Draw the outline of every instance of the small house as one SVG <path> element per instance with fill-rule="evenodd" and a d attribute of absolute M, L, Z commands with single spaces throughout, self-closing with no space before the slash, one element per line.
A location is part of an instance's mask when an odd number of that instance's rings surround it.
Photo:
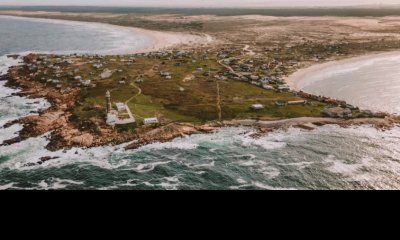
<path fill-rule="evenodd" d="M 119 103 L 121 102 L 117 103 L 116 102 L 116 107 L 119 112 L 127 110 L 126 109 L 126 105 L 123 103 Z"/>
<path fill-rule="evenodd" d="M 144 120 L 144 124 L 146 125 L 157 124 L 159 123 L 158 118 L 154 117 L 155 118 L 145 118 Z"/>
<path fill-rule="evenodd" d="M 260 110 L 264 109 L 264 105 L 260 104 L 253 104 L 251 107 L 252 110 Z"/>
<path fill-rule="evenodd" d="M 108 112 L 107 117 L 106 123 L 109 125 L 115 125 L 118 121 L 119 120 L 117 115 L 113 113 L 109 113 Z"/>
<path fill-rule="evenodd" d="M 278 106 L 286 106 L 287 102 L 285 101 L 279 100 L 274 103 Z"/>
<path fill-rule="evenodd" d="M 265 83 L 262 87 L 267 90 L 274 90 L 274 87 L 270 85 L 266 84 Z"/>
<path fill-rule="evenodd" d="M 330 108 L 326 108 L 322 111 L 323 115 L 327 116 L 328 117 L 348 118 L 351 118 L 352 116 L 352 112 L 351 110 L 347 108 L 337 107 L 332 107 Z"/>
<path fill-rule="evenodd" d="M 279 85 L 278 88 L 279 91 L 284 92 L 289 92 L 290 91 L 290 87 L 287 85 Z"/>
<path fill-rule="evenodd" d="M 82 80 L 81 83 L 83 86 L 90 86 L 91 82 L 91 80 Z"/>
<path fill-rule="evenodd" d="M 254 75 L 250 75 L 249 79 L 253 81 L 257 81 L 261 78 L 258 76 Z"/>

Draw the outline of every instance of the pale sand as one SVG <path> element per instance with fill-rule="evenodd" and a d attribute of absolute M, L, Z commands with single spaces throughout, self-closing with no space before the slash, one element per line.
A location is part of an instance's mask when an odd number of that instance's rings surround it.
<path fill-rule="evenodd" d="M 134 32 L 150 37 L 153 41 L 152 46 L 139 50 L 133 52 L 136 53 L 141 53 L 148 52 L 157 51 L 165 49 L 174 48 L 180 47 L 186 45 L 192 47 L 197 47 L 211 44 L 216 40 L 207 34 L 198 35 L 186 33 L 169 32 L 165 32 L 149 30 L 145 29 L 130 27 L 121 27 L 127 29 L 128 29 Z M 111 25 L 116 27 L 120 27 L 122 26 Z"/>
<path fill-rule="evenodd" d="M 298 91 L 303 90 L 298 86 L 302 81 L 306 81 L 308 77 L 321 72 L 332 67 L 337 67 L 338 65 L 342 65 L 364 61 L 376 58 L 389 57 L 393 56 L 400 55 L 400 51 L 393 51 L 391 52 L 377 53 L 354 57 L 349 58 L 341 60 L 327 62 L 325 63 L 314 65 L 310 67 L 298 70 L 298 71 L 287 77 L 284 80 L 293 90 Z"/>

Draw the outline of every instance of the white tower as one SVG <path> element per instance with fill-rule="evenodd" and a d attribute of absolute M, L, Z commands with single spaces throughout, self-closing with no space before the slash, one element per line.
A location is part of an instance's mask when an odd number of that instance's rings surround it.
<path fill-rule="evenodd" d="M 111 102 L 111 96 L 110 91 L 107 91 L 106 94 L 106 106 L 107 114 L 111 112 L 112 107 Z"/>

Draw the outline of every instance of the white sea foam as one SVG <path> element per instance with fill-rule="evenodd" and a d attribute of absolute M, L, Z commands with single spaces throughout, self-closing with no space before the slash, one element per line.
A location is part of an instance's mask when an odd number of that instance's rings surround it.
<path fill-rule="evenodd" d="M 236 163 L 240 166 L 248 167 L 259 166 L 266 165 L 267 163 L 263 161 L 259 160 L 247 160 L 243 161 L 239 161 Z"/>
<path fill-rule="evenodd" d="M 145 146 L 139 149 L 142 150 L 153 150 L 172 149 L 191 150 L 196 149 L 198 146 L 198 144 L 186 142 L 185 143 L 183 139 L 177 139 L 171 142 L 161 143 L 156 143 Z"/>
<path fill-rule="evenodd" d="M 135 171 L 139 173 L 146 173 L 154 170 L 155 168 L 156 167 L 160 165 L 165 165 L 170 163 L 172 161 L 167 161 L 163 162 L 158 162 L 144 163 L 146 164 L 141 163 L 136 166 L 138 167 L 123 169 L 126 170 L 131 170 Z"/>
<path fill-rule="evenodd" d="M 14 183 L 10 183 L 5 185 L 0 185 L 0 190 L 3 190 L 12 189 L 14 185 Z"/>
<path fill-rule="evenodd" d="M 274 187 L 264 183 L 256 181 L 252 182 L 252 185 L 260 189 L 267 190 L 296 190 L 298 189 L 292 188 L 286 188 Z"/>
<path fill-rule="evenodd" d="M 16 65 L 20 62 L 20 59 L 9 58 L 5 55 L 1 56 L 0 57 L 0 75 L 7 73 L 9 67 Z M 0 97 L 2 97 L 2 93 L 0 93 Z"/>
<path fill-rule="evenodd" d="M 51 179 L 43 180 L 38 183 L 38 187 L 33 189 L 46 190 L 53 190 L 64 189 L 69 186 L 74 185 L 83 185 L 84 183 L 84 182 L 65 179 L 53 178 L 49 178 Z"/>
<path fill-rule="evenodd" d="M 273 179 L 279 176 L 280 174 L 279 168 L 278 170 L 277 168 L 270 166 L 265 166 L 267 167 L 262 167 L 260 170 L 265 177 L 269 179 Z"/>
<path fill-rule="evenodd" d="M 29 187 L 18 187 L 16 183 L 11 183 L 1 186 L 0 185 L 0 190 L 5 190 L 9 189 L 18 190 L 53 190 L 64 189 L 70 186 L 84 185 L 84 182 L 80 181 L 76 181 L 67 179 L 52 178 L 48 178 L 50 179 L 43 180 L 36 184 L 35 185 L 37 186 Z"/>
<path fill-rule="evenodd" d="M 185 165 L 191 168 L 207 168 L 214 167 L 215 165 L 215 161 L 212 161 L 208 163 L 198 164 L 196 164 L 190 163 L 187 164 Z"/>
<path fill-rule="evenodd" d="M 247 181 L 241 178 L 238 178 L 237 181 L 239 184 L 246 184 L 247 182 Z"/>
<path fill-rule="evenodd" d="M 283 166 L 293 166 L 297 167 L 298 170 L 302 170 L 310 166 L 316 162 L 295 162 L 293 163 L 277 163 L 278 165 Z"/>
<path fill-rule="evenodd" d="M 266 150 L 270 150 L 284 148 L 286 145 L 286 143 L 281 141 L 279 138 L 280 137 L 279 133 L 277 134 L 271 134 L 267 136 L 259 138 L 255 138 L 251 137 L 251 133 L 248 134 L 244 136 L 246 137 L 241 137 L 241 141 L 243 146 L 248 147 L 261 147 Z"/>
<path fill-rule="evenodd" d="M 249 184 L 246 184 L 246 183 L 236 186 L 230 186 L 229 189 L 233 190 L 237 190 L 249 188 L 255 188 L 263 190 L 298 190 L 294 188 L 284 188 L 274 187 L 264 183 L 256 181 L 254 181 Z"/>
<path fill-rule="evenodd" d="M 181 183 L 179 179 L 179 176 L 175 176 L 171 177 L 164 177 L 161 182 L 162 183 L 156 184 L 161 187 L 167 190 L 178 190 L 179 187 Z"/>

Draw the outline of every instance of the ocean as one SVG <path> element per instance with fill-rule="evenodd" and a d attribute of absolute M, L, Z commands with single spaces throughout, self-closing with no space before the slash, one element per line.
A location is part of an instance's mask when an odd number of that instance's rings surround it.
<path fill-rule="evenodd" d="M 250 137 L 256 131 L 251 128 L 223 128 L 212 134 L 180 138 L 168 143 L 157 143 L 145 146 L 135 150 L 124 150 L 125 145 L 100 147 L 89 149 L 72 149 L 67 151 L 50 152 L 45 149 L 47 143 L 46 136 L 31 139 L 9 146 L 0 147 L 0 190 L 13 189 L 119 189 L 196 190 L 200 189 L 263 190 L 340 189 L 400 189 L 400 128 L 387 131 L 381 131 L 368 126 L 347 128 L 341 128 L 337 126 L 324 126 L 311 131 L 298 129 L 279 130 L 257 139 Z M 38 20 L 0 17 L 0 55 L 32 51 L 62 53 L 81 52 L 102 53 L 135 47 L 143 47 L 133 39 L 143 37 L 121 29 L 103 25 L 47 20 Z M 35 113 L 38 109 L 48 108 L 49 104 L 43 99 L 30 99 L 12 96 L 15 90 L 4 87 L 4 82 L 0 82 L 0 142 L 16 135 L 22 126 L 14 126 L 8 129 L 1 128 L 5 123 L 13 119 Z M 28 167 L 26 163 L 35 162 L 43 156 L 58 157 L 39 166 Z M 3 56 L 0 59 L 0 71 L 5 72 L 8 66 L 18 63 Z M 68 41 L 59 40 L 68 36 Z"/>

